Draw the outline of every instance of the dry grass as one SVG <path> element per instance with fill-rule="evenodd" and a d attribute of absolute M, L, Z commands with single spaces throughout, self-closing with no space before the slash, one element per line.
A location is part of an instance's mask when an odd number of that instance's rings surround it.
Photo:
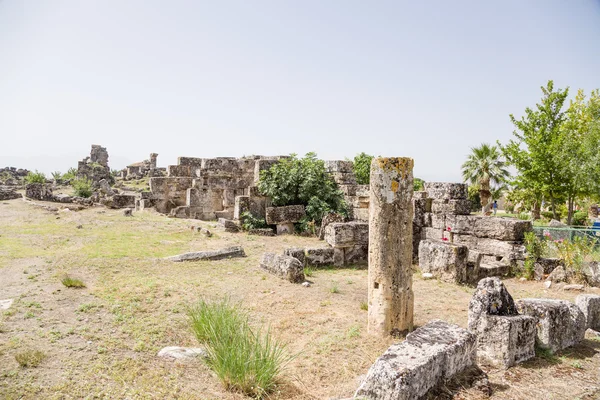
<path fill-rule="evenodd" d="M 367 271 L 358 269 L 312 270 L 311 288 L 291 284 L 266 273 L 258 268 L 259 257 L 266 251 L 280 252 L 285 248 L 320 244 L 316 239 L 297 237 L 261 237 L 221 232 L 210 223 L 200 224 L 215 233 L 210 239 L 188 228 L 199 222 L 167 218 L 152 212 L 140 213 L 126 219 L 118 210 L 89 209 L 77 212 L 48 212 L 19 200 L 0 202 L 0 292 L 3 298 L 15 298 L 13 306 L 0 315 L 0 398 L 112 398 L 244 399 L 243 394 L 228 392 L 207 366 L 200 362 L 180 363 L 157 358 L 156 352 L 167 345 L 196 346 L 197 341 L 188 325 L 186 308 L 201 298 L 216 299 L 228 296 L 249 311 L 253 326 L 270 325 L 275 338 L 288 343 L 289 354 L 296 354 L 272 399 L 317 399 L 350 397 L 357 386 L 357 380 L 394 340 L 370 337 L 366 331 Z M 579 346 L 558 354 L 552 362 L 538 358 L 505 371 L 485 366 L 497 399 L 553 399 L 592 398 L 599 388 L 600 342 L 588 339 Z M 419 327 L 436 317 L 466 327 L 468 303 L 473 289 L 420 278 L 414 274 L 415 324 Z M 163 257 L 193 250 L 216 249 L 235 245 L 244 246 L 248 258 L 205 262 L 173 263 L 165 261 Z M 509 280 L 505 283 L 515 298 L 534 297 L 574 298 L 577 294 L 554 290 L 546 290 L 541 283 Z M 49 356 L 38 368 L 19 368 L 15 354 L 34 347 Z M 67 290 L 57 278 L 64 274 L 75 275 L 87 284 L 88 290 Z M 475 400 L 480 394 L 464 389 L 457 398 Z"/>
<path fill-rule="evenodd" d="M 15 354 L 15 359 L 21 367 L 35 367 L 39 366 L 46 356 L 42 351 L 37 350 L 33 350 L 28 350 L 22 351 Z"/>

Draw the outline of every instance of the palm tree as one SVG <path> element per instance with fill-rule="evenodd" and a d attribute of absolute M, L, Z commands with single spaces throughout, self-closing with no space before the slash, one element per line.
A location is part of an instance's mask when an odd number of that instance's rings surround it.
<path fill-rule="evenodd" d="M 484 143 L 479 147 L 473 147 L 466 161 L 462 166 L 462 173 L 464 181 L 479 186 L 479 191 L 482 209 L 488 205 L 492 196 L 491 185 L 500 186 L 505 182 L 509 175 L 505 162 L 501 158 L 500 150 L 496 146 Z"/>

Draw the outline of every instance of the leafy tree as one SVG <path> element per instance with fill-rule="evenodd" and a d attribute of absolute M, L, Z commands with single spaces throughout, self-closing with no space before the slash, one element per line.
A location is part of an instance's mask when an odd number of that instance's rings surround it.
<path fill-rule="evenodd" d="M 414 191 L 423 191 L 424 189 L 424 185 L 425 181 L 419 178 L 415 177 L 413 181 Z"/>
<path fill-rule="evenodd" d="M 372 160 L 375 157 L 362 152 L 355 156 L 353 163 L 353 168 L 356 178 L 358 184 L 370 184 L 370 168 Z"/>
<path fill-rule="evenodd" d="M 564 177 L 564 189 L 567 200 L 567 224 L 572 225 L 575 199 L 598 193 L 600 178 L 600 96 L 598 90 L 592 91 L 591 96 L 587 102 L 583 91 L 579 90 L 575 98 L 571 103 L 566 113 L 566 118 L 561 131 L 563 144 L 560 149 L 561 173 Z"/>
<path fill-rule="evenodd" d="M 568 88 L 563 90 L 559 89 L 555 91 L 553 81 L 548 81 L 547 85 L 541 88 L 543 95 L 540 103 L 536 104 L 536 109 L 526 108 L 525 115 L 519 121 L 511 113 L 510 118 L 515 127 L 513 134 L 517 140 L 510 140 L 508 144 L 500 147 L 509 164 L 516 167 L 518 174 L 511 184 L 518 189 L 525 190 L 529 198 L 534 197 L 534 218 L 539 218 L 539 207 L 543 198 L 550 201 L 554 217 L 556 218 L 556 204 L 564 195 L 565 176 L 561 171 L 561 150 L 564 141 L 561 129 L 566 117 L 563 111 L 563 106 L 568 94 Z"/>
<path fill-rule="evenodd" d="M 485 143 L 478 147 L 471 148 L 471 152 L 462 167 L 462 171 L 463 179 L 469 182 L 473 185 L 477 185 L 479 189 L 480 204 L 483 209 L 489 203 L 492 198 L 492 185 L 500 186 L 505 182 L 509 175 L 505 163 L 502 159 L 502 155 L 498 147 Z"/>
<path fill-rule="evenodd" d="M 87 198 L 91 197 L 92 193 L 92 181 L 87 178 L 76 178 L 70 183 L 74 189 L 75 195 L 81 197 Z"/>
<path fill-rule="evenodd" d="M 324 215 L 330 212 L 336 212 L 347 216 L 347 207 L 342 193 L 330 174 L 326 171 L 325 163 L 317 158 L 315 153 L 311 152 L 306 154 L 302 159 L 293 154 L 288 158 L 282 159 L 268 170 L 261 171 L 258 187 L 261 193 L 270 197 L 274 206 L 301 205 L 306 206 L 306 217 L 300 226 L 308 226 L 307 222 L 320 223 Z"/>

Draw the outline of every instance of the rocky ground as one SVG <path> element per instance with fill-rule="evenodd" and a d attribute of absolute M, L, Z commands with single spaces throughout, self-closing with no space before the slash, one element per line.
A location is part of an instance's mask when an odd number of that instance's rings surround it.
<path fill-rule="evenodd" d="M 227 392 L 202 361 L 172 361 L 157 357 L 157 352 L 165 346 L 197 346 L 186 320 L 186 308 L 202 297 L 207 299 L 229 296 L 250 311 L 255 324 L 270 325 L 275 336 L 288 343 L 288 350 L 296 356 L 290 365 L 274 399 L 317 399 L 350 397 L 358 385 L 357 380 L 392 342 L 371 337 L 366 332 L 366 313 L 361 306 L 367 299 L 367 271 L 363 269 L 330 269 L 313 271 L 311 288 L 288 283 L 257 268 L 263 251 L 281 252 L 285 247 L 316 245 L 317 239 L 292 236 L 263 237 L 223 232 L 210 223 L 168 218 L 152 212 L 134 213 L 133 217 L 124 217 L 122 211 L 94 207 L 77 211 L 67 210 L 68 204 L 43 208 L 21 199 L 0 202 L 0 300 L 13 299 L 12 305 L 0 313 L 0 398 L 13 399 L 64 398 L 138 398 L 243 399 L 243 395 Z M 535 359 L 505 371 L 483 366 L 489 375 L 496 399 L 594 399 L 600 397 L 600 339 L 589 335 L 582 344 L 552 356 L 541 354 Z M 414 273 L 415 322 L 418 327 L 435 317 L 466 327 L 468 303 L 474 288 L 424 280 Z M 579 292 L 568 292 L 556 287 L 546 289 L 542 283 L 510 279 L 505 282 L 514 298 L 545 297 L 573 300 Z M 162 258 L 188 251 L 213 250 L 232 246 L 243 246 L 248 257 L 226 260 L 173 263 Z M 34 349 L 44 354 L 38 367 L 21 367 L 14 357 Z M 67 288 L 60 283 L 65 272 L 80 279 L 88 286 L 82 289 Z M 480 399 L 481 393 L 465 389 L 456 396 L 461 399 Z M 189 227 L 201 225 L 215 233 L 209 238 Z M 600 293 L 598 289 L 585 289 L 589 293 Z"/>

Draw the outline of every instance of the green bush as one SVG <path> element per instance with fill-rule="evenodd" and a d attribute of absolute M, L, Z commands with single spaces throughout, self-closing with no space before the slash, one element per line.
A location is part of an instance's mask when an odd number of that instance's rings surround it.
<path fill-rule="evenodd" d="M 582 226 L 588 225 L 588 213 L 584 211 L 578 211 L 573 214 L 572 223 L 573 225 Z"/>
<path fill-rule="evenodd" d="M 256 217 L 248 211 L 241 213 L 240 219 L 242 230 L 248 231 L 252 229 L 263 229 L 268 227 L 268 226 L 264 218 L 260 218 Z"/>
<path fill-rule="evenodd" d="M 306 216 L 298 226 L 308 226 L 309 222 L 320 224 L 323 216 L 331 212 L 335 212 L 347 216 L 347 207 L 344 201 L 343 193 L 339 189 L 336 183 L 325 168 L 325 163 L 317 158 L 316 153 L 307 153 L 303 158 L 299 159 L 293 153 L 289 158 L 281 159 L 269 169 L 261 172 L 258 185 L 260 192 L 267 196 L 271 197 L 273 206 L 302 205 L 306 206 Z"/>
<path fill-rule="evenodd" d="M 61 279 L 61 283 L 65 286 L 71 288 L 85 288 L 86 286 L 83 281 L 79 279 L 73 278 L 67 275 L 66 275 Z"/>
<path fill-rule="evenodd" d="M 415 176 L 413 185 L 415 193 L 417 191 L 423 191 L 424 189 L 424 185 L 425 181 L 419 178 L 416 177 Z"/>
<path fill-rule="evenodd" d="M 56 171 L 52 172 L 52 177 L 55 182 L 57 182 L 62 179 L 62 173 L 59 171 Z"/>
<path fill-rule="evenodd" d="M 573 241 L 565 240 L 558 240 L 554 242 L 557 250 L 558 256 L 564 263 L 565 269 L 571 274 L 579 280 L 583 282 L 586 279 L 583 273 L 583 263 L 593 253 L 596 242 L 595 240 L 588 237 L 575 237 Z"/>
<path fill-rule="evenodd" d="M 468 200 L 470 201 L 471 205 L 471 211 L 481 211 L 481 203 L 479 190 L 479 186 L 475 185 L 469 185 L 468 188 Z"/>
<path fill-rule="evenodd" d="M 72 180 L 76 178 L 78 172 L 76 168 L 69 168 L 68 170 L 62 177 L 63 180 Z"/>
<path fill-rule="evenodd" d="M 208 356 L 206 362 L 219 378 L 228 390 L 237 391 L 256 398 L 266 398 L 276 387 L 276 381 L 283 371 L 286 365 L 292 358 L 286 352 L 285 346 L 273 338 L 269 329 L 265 331 L 253 329 L 249 323 L 248 314 L 237 305 L 226 300 L 210 303 L 201 300 L 196 306 L 189 308 L 188 313 L 192 329 L 198 340 L 205 345 Z"/>
<path fill-rule="evenodd" d="M 31 171 L 26 175 L 24 179 L 26 183 L 30 184 L 35 183 L 46 183 L 46 178 L 45 174 L 36 170 L 35 172 L 31 172 Z"/>
<path fill-rule="evenodd" d="M 354 157 L 353 166 L 353 170 L 358 184 L 370 184 L 370 168 L 372 160 L 375 157 L 362 152 Z"/>
<path fill-rule="evenodd" d="M 89 198 L 92 194 L 92 181 L 87 178 L 76 178 L 70 183 L 74 189 L 75 195 L 80 197 Z"/>

